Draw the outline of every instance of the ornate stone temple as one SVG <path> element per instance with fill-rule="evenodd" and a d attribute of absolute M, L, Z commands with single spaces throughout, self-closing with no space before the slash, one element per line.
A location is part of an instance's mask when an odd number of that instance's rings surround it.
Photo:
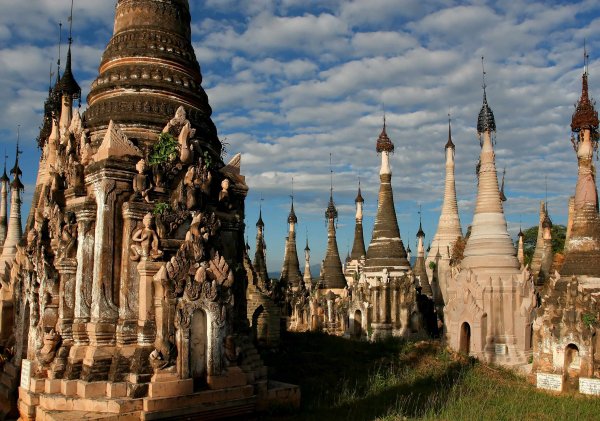
<path fill-rule="evenodd" d="M 600 262 L 600 218 L 598 212 L 598 199 L 593 156 L 598 147 L 598 114 L 588 92 L 587 56 L 586 67 L 582 77 L 582 92 L 571 122 L 572 142 L 578 160 L 578 175 L 574 198 L 570 200 L 569 230 L 564 251 L 565 260 L 560 272 L 551 273 L 542 292 L 541 305 L 534 325 L 533 348 L 533 372 L 538 378 L 552 376 L 557 379 L 557 390 L 578 390 L 590 394 L 590 388 L 600 384 Z"/>
<path fill-rule="evenodd" d="M 476 205 L 470 235 L 465 246 L 463 259 L 454 269 L 454 273 L 447 285 L 447 296 L 444 311 L 445 332 L 449 345 L 456 350 L 496 363 L 515 366 L 525 364 L 531 352 L 531 335 L 532 313 L 535 303 L 533 286 L 529 272 L 521 269 L 516 250 L 508 233 L 497 176 L 494 149 L 496 125 L 493 113 L 488 104 L 484 83 L 483 103 L 479 116 L 477 126 L 481 149 L 478 171 L 478 188 Z"/>
<path fill-rule="evenodd" d="M 244 244 L 244 202 L 248 189 L 240 170 L 241 156 L 237 155 L 225 165 L 222 146 L 211 118 L 211 111 L 191 42 L 190 17 L 188 0 L 118 0 L 113 33 L 88 98 L 89 107 L 82 117 L 72 106 L 80 91 L 72 73 L 70 47 L 65 72 L 52 90 L 47 111 L 51 129 L 40 132 L 42 154 L 31 219 L 25 242 L 17 245 L 8 282 L 16 300 L 13 331 L 14 355 L 4 368 L 4 373 L 20 379 L 18 406 L 21 420 L 74 418 L 85 415 L 89 420 L 111 414 L 136 418 L 225 417 L 250 413 L 269 404 L 270 400 L 298 405 L 300 391 L 289 385 L 268 386 L 267 373 L 251 340 L 251 320 L 247 308 L 248 284 L 258 284 Z M 10 221 L 7 239 L 12 238 Z M 15 180 L 21 174 L 16 165 Z"/>
<path fill-rule="evenodd" d="M 351 307 L 350 319 L 352 324 L 350 330 L 357 332 L 359 327 L 354 327 L 359 320 L 364 330 L 373 330 L 370 339 L 375 340 L 391 336 L 407 336 L 421 329 L 421 317 L 417 308 L 415 283 L 400 234 L 396 216 L 393 194 L 391 183 L 392 175 L 389 158 L 395 147 L 387 134 L 385 120 L 384 125 L 376 143 L 376 152 L 381 155 L 380 183 L 377 212 L 374 225 L 372 238 L 367 251 L 363 270 L 353 290 L 353 300 L 361 300 L 368 303 L 369 310 L 366 315 L 363 309 Z"/>
<path fill-rule="evenodd" d="M 447 298 L 447 292 L 448 282 L 451 276 L 451 271 L 450 262 L 454 245 L 457 239 L 462 237 L 462 230 L 458 210 L 455 182 L 455 145 L 452 139 L 451 122 L 449 119 L 448 124 L 448 139 L 445 145 L 445 185 L 442 209 L 439 220 L 437 230 L 433 238 L 430 249 L 425 263 L 425 267 L 429 279 L 433 281 L 434 277 L 434 272 L 439 286 L 434 288 L 436 297 L 443 304 Z M 436 258 L 439 252 L 439 258 Z"/>

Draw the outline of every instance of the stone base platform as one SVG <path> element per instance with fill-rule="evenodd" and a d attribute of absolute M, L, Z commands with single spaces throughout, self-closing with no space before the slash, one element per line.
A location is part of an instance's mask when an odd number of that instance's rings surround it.
<path fill-rule="evenodd" d="M 38 393 L 19 388 L 19 407 L 22 420 L 50 421 L 71 420 L 129 421 L 138 420 L 196 420 L 206 420 L 245 416 L 261 411 L 273 406 L 298 408 L 300 403 L 300 390 L 298 386 L 269 380 L 265 391 L 257 391 L 253 385 L 248 385 L 170 396 L 162 396 L 158 393 L 151 397 L 139 398 L 112 398 L 102 395 L 93 397 L 67 396 L 60 393 Z"/>

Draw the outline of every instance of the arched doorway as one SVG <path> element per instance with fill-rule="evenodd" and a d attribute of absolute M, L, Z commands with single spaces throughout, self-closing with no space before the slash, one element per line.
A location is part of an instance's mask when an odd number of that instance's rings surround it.
<path fill-rule="evenodd" d="M 206 315 L 203 310 L 198 309 L 193 313 L 190 328 L 190 353 L 189 357 L 190 371 L 190 375 L 194 382 L 194 389 L 197 390 L 202 388 L 206 385 L 207 369 L 207 340 L 208 336 L 207 327 L 207 320 Z"/>
<path fill-rule="evenodd" d="M 354 314 L 354 319 L 353 323 L 354 327 L 354 336 L 359 339 L 362 335 L 362 314 L 360 310 L 356 310 Z"/>
<path fill-rule="evenodd" d="M 564 373 L 571 378 L 578 378 L 580 370 L 581 365 L 581 361 L 578 348 L 575 344 L 569 343 L 565 349 Z"/>
<path fill-rule="evenodd" d="M 461 325 L 460 334 L 460 338 L 459 351 L 464 354 L 469 355 L 470 349 L 471 329 L 469 323 L 465 322 Z"/>

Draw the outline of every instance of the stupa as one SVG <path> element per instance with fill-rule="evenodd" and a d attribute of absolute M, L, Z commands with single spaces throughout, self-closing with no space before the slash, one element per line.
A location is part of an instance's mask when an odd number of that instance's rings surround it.
<path fill-rule="evenodd" d="M 535 303 L 533 285 L 529 271 L 520 269 L 521 265 L 517 258 L 517 252 L 508 233 L 496 169 L 494 148 L 496 125 L 494 116 L 486 97 L 485 81 L 483 87 L 483 104 L 478 118 L 477 127 L 481 149 L 478 171 L 478 188 L 476 205 L 470 234 L 464 250 L 464 256 L 456 273 L 449 281 L 447 287 L 448 295 L 444 312 L 444 319 L 448 343 L 454 349 L 496 363 L 513 366 L 525 364 L 531 352 L 531 335 L 532 313 Z"/>
<path fill-rule="evenodd" d="M 17 245 L 9 282 L 20 302 L 15 315 L 15 356 L 8 366 L 20 369 L 19 412 L 22 420 L 86 416 L 89 420 L 110 414 L 132 418 L 236 416 L 263 408 L 277 395 L 297 404 L 300 395 L 297 388 L 279 385 L 278 392 L 268 388 L 266 371 L 250 339 L 250 325 L 247 312 L 247 283 L 255 278 L 244 244 L 244 202 L 248 189 L 240 170 L 241 158 L 238 154 L 226 164 L 214 124 L 191 41 L 191 19 L 188 0 L 117 0 L 114 33 L 104 53 L 98 75 L 87 98 L 89 106 L 83 117 L 72 106 L 80 91 L 72 72 L 70 47 L 65 72 L 52 91 L 54 102 L 50 117 L 51 130 L 42 131 L 39 142 L 43 148 L 32 218 L 25 245 Z"/>

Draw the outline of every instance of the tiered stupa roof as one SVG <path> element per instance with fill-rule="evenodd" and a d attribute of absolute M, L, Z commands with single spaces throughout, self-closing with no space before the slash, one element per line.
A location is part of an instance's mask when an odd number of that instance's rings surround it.
<path fill-rule="evenodd" d="M 372 238 L 366 255 L 365 272 L 375 272 L 382 271 L 385 267 L 389 272 L 396 271 L 405 271 L 410 269 L 405 248 L 401 239 L 396 215 L 391 181 L 392 175 L 389 163 L 389 153 L 394 152 L 394 146 L 387 134 L 385 120 L 383 128 L 377 140 L 376 147 L 377 152 L 381 154 L 380 187 L 378 201 L 378 207 L 374 225 Z"/>
<path fill-rule="evenodd" d="M 88 99 L 89 107 L 85 114 L 85 119 L 92 133 L 105 130 L 111 120 L 118 124 L 130 139 L 140 138 L 147 139 L 148 131 L 160 134 L 166 122 L 172 118 L 178 108 L 183 105 L 188 119 L 197 131 L 195 136 L 205 140 L 205 145 L 211 148 L 218 156 L 222 147 L 217 137 L 217 130 L 211 119 L 212 111 L 206 94 L 201 85 L 202 77 L 191 40 L 191 20 L 188 1 L 182 0 L 117 0 L 114 34 L 103 55 L 97 79 L 93 82 Z"/>
<path fill-rule="evenodd" d="M 519 273 L 520 265 L 516 256 L 516 250 L 508 233 L 503 209 L 496 168 L 492 138 L 492 134 L 496 129 L 493 113 L 488 103 L 484 84 L 483 104 L 479 114 L 477 128 L 480 139 L 481 147 L 477 201 L 471 228 L 471 233 L 467 241 L 462 262 L 463 269 L 472 269 L 495 275 Z"/>
<path fill-rule="evenodd" d="M 328 223 L 328 240 L 325 258 L 323 262 L 322 275 L 322 283 L 321 288 L 326 289 L 340 289 L 346 287 L 346 281 L 343 273 L 342 266 L 337 244 L 335 223 L 338 217 L 338 213 L 333 200 L 333 188 L 331 188 L 330 197 L 328 205 L 325 214 L 326 219 Z"/>

